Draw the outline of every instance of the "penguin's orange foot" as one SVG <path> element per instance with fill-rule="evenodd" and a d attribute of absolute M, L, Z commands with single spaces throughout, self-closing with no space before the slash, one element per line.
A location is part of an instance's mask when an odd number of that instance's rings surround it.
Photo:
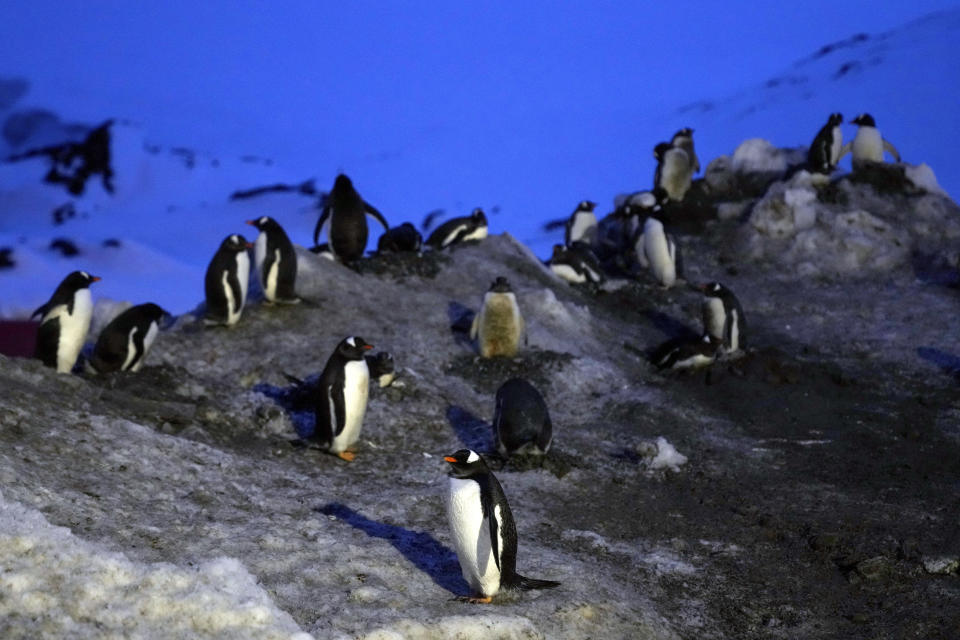
<path fill-rule="evenodd" d="M 340 458 L 348 462 L 354 462 L 356 455 L 354 452 L 348 450 L 335 454 Z"/>
<path fill-rule="evenodd" d="M 490 604 L 492 601 L 492 597 L 460 596 L 456 598 L 458 601 L 463 602 L 474 604 Z"/>

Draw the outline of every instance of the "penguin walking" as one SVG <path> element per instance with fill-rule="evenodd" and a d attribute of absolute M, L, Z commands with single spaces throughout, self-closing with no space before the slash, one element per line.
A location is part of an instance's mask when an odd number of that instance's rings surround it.
<path fill-rule="evenodd" d="M 295 292 L 295 284 L 297 273 L 297 257 L 296 252 L 288 236 L 280 224 L 269 216 L 263 216 L 254 220 L 249 220 L 245 222 L 257 228 L 259 233 L 254 244 L 254 254 L 256 268 L 265 298 L 268 303 L 298 303 L 299 299 Z"/>
<path fill-rule="evenodd" d="M 501 485 L 482 458 L 472 450 L 462 449 L 444 458 L 451 466 L 446 504 L 451 533 L 463 576 L 476 595 L 460 599 L 475 603 L 488 603 L 503 589 L 541 589 L 558 587 L 559 582 L 529 578 L 516 573 L 516 560 L 518 544 L 515 521 Z"/>
<path fill-rule="evenodd" d="M 693 135 L 693 129 L 686 127 L 677 131 L 671 139 L 671 146 L 677 147 L 683 149 L 687 154 L 691 164 L 692 170 L 692 174 L 694 175 L 700 172 L 700 164 L 694 148 Z"/>
<path fill-rule="evenodd" d="M 681 250 L 671 235 L 666 233 L 662 222 L 657 216 L 651 215 L 644 223 L 642 243 L 642 258 L 641 263 L 646 262 L 652 274 L 659 284 L 665 288 L 671 288 L 683 275 L 683 268 Z"/>
<path fill-rule="evenodd" d="M 422 244 L 422 237 L 420 233 L 411 222 L 405 222 L 398 226 L 388 229 L 378 240 L 377 253 L 392 252 L 397 253 L 402 252 L 420 252 Z"/>
<path fill-rule="evenodd" d="M 898 163 L 901 162 L 901 156 L 895 147 L 883 137 L 877 128 L 875 120 L 870 114 L 865 113 L 859 115 L 850 122 L 859 126 L 854 139 L 843 146 L 839 157 L 841 158 L 852 151 L 852 164 L 854 171 L 865 168 L 870 162 L 877 163 L 883 162 L 884 151 L 890 153 Z"/>
<path fill-rule="evenodd" d="M 827 175 L 831 174 L 837 165 L 843 144 L 842 139 L 842 132 L 840 125 L 843 121 L 842 113 L 831 113 L 827 122 L 819 131 L 810 146 L 807 158 L 807 164 L 810 171 Z"/>
<path fill-rule="evenodd" d="M 548 263 L 552 272 L 564 280 L 574 284 L 589 282 L 595 284 L 602 284 L 605 279 L 601 266 L 590 248 L 579 242 L 572 247 L 568 247 L 558 244 L 554 245 L 552 254 Z"/>
<path fill-rule="evenodd" d="M 691 161 L 687 153 L 683 148 L 674 146 L 669 143 L 661 142 L 654 149 L 654 155 L 658 162 L 654 178 L 654 187 L 661 187 L 666 191 L 670 200 L 677 201 L 683 200 L 692 183 L 693 170 Z"/>
<path fill-rule="evenodd" d="M 205 321 L 206 325 L 221 325 L 232 326 L 239 320 L 245 303 L 249 284 L 250 264 L 247 250 L 254 247 L 241 234 L 231 234 L 225 238 L 209 264 L 205 277 L 205 290 L 207 307 Z"/>
<path fill-rule="evenodd" d="M 92 367 L 99 373 L 107 373 L 117 371 L 139 371 L 142 367 L 147 355 L 159 332 L 161 319 L 169 314 L 156 304 L 146 303 L 131 307 L 118 315 L 102 330 L 96 342 L 91 360 Z"/>
<path fill-rule="evenodd" d="M 745 348 L 746 321 L 739 301 L 730 289 L 718 282 L 711 282 L 695 287 L 704 294 L 702 310 L 704 333 L 719 345 L 720 352 L 727 354 L 735 353 Z"/>
<path fill-rule="evenodd" d="M 592 246 L 596 242 L 597 226 L 597 220 L 594 210 L 597 204 L 588 200 L 584 200 L 579 203 L 577 207 L 567 220 L 565 226 L 565 246 L 570 247 L 576 242 L 582 242 Z"/>
<path fill-rule="evenodd" d="M 496 392 L 496 403 L 493 424 L 497 451 L 505 458 L 516 454 L 542 456 L 547 453 L 552 443 L 552 424 L 545 400 L 538 390 L 528 381 L 522 378 L 510 378 Z"/>
<path fill-rule="evenodd" d="M 313 437 L 324 449 L 346 461 L 354 461 L 355 455 L 351 447 L 359 438 L 366 409 L 369 390 L 369 370 L 364 353 L 373 348 L 360 337 L 351 336 L 342 340 L 328 359 L 319 381 L 317 402 L 315 410 L 316 430 Z"/>
<path fill-rule="evenodd" d="M 481 357 L 488 358 L 498 356 L 513 357 L 517 354 L 521 338 L 524 333 L 524 322 L 514 293 L 505 277 L 497 277 L 484 296 L 480 311 L 475 315 L 470 331 L 470 339 L 476 339 Z"/>
<path fill-rule="evenodd" d="M 330 224 L 328 231 L 329 245 L 334 255 L 342 262 L 352 262 L 361 257 L 365 249 L 369 232 L 366 219 L 368 213 L 381 223 L 385 230 L 390 228 L 383 216 L 378 210 L 362 199 L 354 187 L 352 181 L 345 174 L 338 174 L 314 231 L 314 245 L 318 243 L 322 227 L 329 218 Z"/>
<path fill-rule="evenodd" d="M 34 311 L 30 318 L 41 315 L 35 352 L 35 357 L 41 360 L 45 366 L 56 368 L 59 373 L 70 373 L 85 342 L 92 316 L 93 306 L 89 285 L 101 279 L 82 271 L 73 271 L 58 286 L 49 300 Z"/>
<path fill-rule="evenodd" d="M 488 236 L 488 224 L 487 219 L 482 209 L 478 207 L 474 209 L 470 216 L 454 218 L 443 223 L 428 236 L 427 244 L 435 249 L 444 249 L 452 245 L 472 240 L 482 240 Z"/>

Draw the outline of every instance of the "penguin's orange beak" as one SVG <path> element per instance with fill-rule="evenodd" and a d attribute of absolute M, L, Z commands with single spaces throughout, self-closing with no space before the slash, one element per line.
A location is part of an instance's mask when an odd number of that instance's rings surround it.
<path fill-rule="evenodd" d="M 371 350 L 373 347 L 373 345 L 367 344 L 366 343 L 363 347 L 364 350 Z"/>
<path fill-rule="evenodd" d="M 101 277 L 96 276 L 92 276 L 91 279 L 92 282 L 96 282 L 101 281 Z"/>
<path fill-rule="evenodd" d="M 451 456 L 446 456 L 445 455 L 444 460 L 450 463 L 455 463 L 457 462 L 456 458 L 455 458 Z"/>
<path fill-rule="evenodd" d="M 253 226 L 255 225 L 255 221 L 253 220 L 248 220 L 244 222 L 247 224 Z"/>
<path fill-rule="evenodd" d="M 247 242 L 246 244 L 246 248 L 248 249 L 252 249 L 254 248 L 254 244 L 250 242 Z"/>

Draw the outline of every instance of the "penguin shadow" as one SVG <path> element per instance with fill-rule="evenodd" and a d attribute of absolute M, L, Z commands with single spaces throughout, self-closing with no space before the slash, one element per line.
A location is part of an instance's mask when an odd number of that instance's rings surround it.
<path fill-rule="evenodd" d="M 290 386 L 284 387 L 276 386 L 265 383 L 259 383 L 253 386 L 252 390 L 260 393 L 269 398 L 286 413 L 294 427 L 297 435 L 301 439 L 306 439 L 313 435 L 315 428 L 315 417 L 314 413 L 315 401 L 315 390 L 311 380 L 302 381 L 290 376 L 286 376 L 291 382 Z"/>
<path fill-rule="evenodd" d="M 481 420 L 462 407 L 451 405 L 446 409 L 446 417 L 457 436 L 466 448 L 482 453 L 493 451 L 494 447 L 491 428 L 489 424 Z"/>
<path fill-rule="evenodd" d="M 953 377 L 955 381 L 960 382 L 960 357 L 932 347 L 917 347 L 917 353 L 920 358 L 929 362 L 936 366 L 944 373 Z"/>
<path fill-rule="evenodd" d="M 420 570 L 430 576 L 434 583 L 456 596 L 468 595 L 470 591 L 469 587 L 462 577 L 457 557 L 454 551 L 440 543 L 435 537 L 428 533 L 414 531 L 395 525 L 375 521 L 341 503 L 334 502 L 315 508 L 316 512 L 335 517 L 371 537 L 384 539 Z"/>
<path fill-rule="evenodd" d="M 447 309 L 447 313 L 451 332 L 456 343 L 472 348 L 472 342 L 469 336 L 471 327 L 475 314 L 471 309 L 455 301 L 449 301 Z"/>

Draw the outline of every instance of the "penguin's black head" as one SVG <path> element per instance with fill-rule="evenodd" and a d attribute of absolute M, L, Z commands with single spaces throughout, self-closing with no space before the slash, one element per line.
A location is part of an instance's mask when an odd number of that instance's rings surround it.
<path fill-rule="evenodd" d="M 241 234 L 232 234 L 225 238 L 221 245 L 221 249 L 236 252 L 244 251 L 253 247 L 253 245 L 249 242 Z"/>
<path fill-rule="evenodd" d="M 461 449 L 454 453 L 443 458 L 451 465 L 450 476 L 457 478 L 466 478 L 479 473 L 487 472 L 488 468 L 482 457 L 474 451 L 466 449 Z"/>
<path fill-rule="evenodd" d="M 508 281 L 507 278 L 500 276 L 491 284 L 489 291 L 493 292 L 502 293 L 506 293 L 513 292 Z"/>
<path fill-rule="evenodd" d="M 84 271 L 74 271 L 67 276 L 62 282 L 60 286 L 68 289 L 74 291 L 89 287 L 94 282 L 101 281 L 100 277 L 90 275 L 90 274 Z"/>
<path fill-rule="evenodd" d="M 487 225 L 487 219 L 483 210 L 479 206 L 472 211 L 471 216 L 472 220 L 479 225 Z"/>
<path fill-rule="evenodd" d="M 260 231 L 264 231 L 270 228 L 275 228 L 279 226 L 275 220 L 268 216 L 263 216 L 256 219 L 246 221 L 246 224 L 256 227 Z"/>
<path fill-rule="evenodd" d="M 579 211 L 585 211 L 592 212 L 597 204 L 588 200 L 584 200 L 579 203 L 577 209 Z"/>
<path fill-rule="evenodd" d="M 395 372 L 395 366 L 393 356 L 388 352 L 383 351 L 371 356 L 365 356 L 371 375 L 375 377 Z"/>
<path fill-rule="evenodd" d="M 354 336 L 350 336 L 341 341 L 337 347 L 337 352 L 345 358 L 349 360 L 363 360 L 365 352 L 373 348 L 373 346 L 365 342 L 362 338 Z"/>
<path fill-rule="evenodd" d="M 829 116 L 828 123 L 831 126 L 837 126 L 843 122 L 843 117 L 841 113 L 837 112 L 833 113 Z"/>
<path fill-rule="evenodd" d="M 651 191 L 656 200 L 656 204 L 652 207 L 655 211 L 659 208 L 669 200 L 669 195 L 665 188 L 661 186 L 657 186 Z"/>
<path fill-rule="evenodd" d="M 551 261 L 559 261 L 566 257 L 566 250 L 564 246 L 560 244 L 554 244 L 552 252 Z"/>
<path fill-rule="evenodd" d="M 692 138 L 693 129 L 688 127 L 684 127 L 676 132 L 673 137 L 674 142 L 678 138 L 684 137 L 688 138 Z"/>
<path fill-rule="evenodd" d="M 336 177 L 333 189 L 335 191 L 352 190 L 353 186 L 352 182 L 349 177 L 341 173 Z"/>
<path fill-rule="evenodd" d="M 727 290 L 720 282 L 710 282 L 694 285 L 693 288 L 701 292 L 708 297 L 717 297 Z"/>
<path fill-rule="evenodd" d="M 671 143 L 661 142 L 656 145 L 654 149 L 654 156 L 658 161 L 662 161 L 664 156 L 672 147 Z"/>
<path fill-rule="evenodd" d="M 146 318 L 156 321 L 158 321 L 166 315 L 170 315 L 163 308 L 153 303 L 146 303 L 139 305 L 141 311 Z"/>
<path fill-rule="evenodd" d="M 859 126 L 867 126 L 876 127 L 876 123 L 874 119 L 871 115 L 867 113 L 863 113 L 854 118 L 851 122 Z"/>

